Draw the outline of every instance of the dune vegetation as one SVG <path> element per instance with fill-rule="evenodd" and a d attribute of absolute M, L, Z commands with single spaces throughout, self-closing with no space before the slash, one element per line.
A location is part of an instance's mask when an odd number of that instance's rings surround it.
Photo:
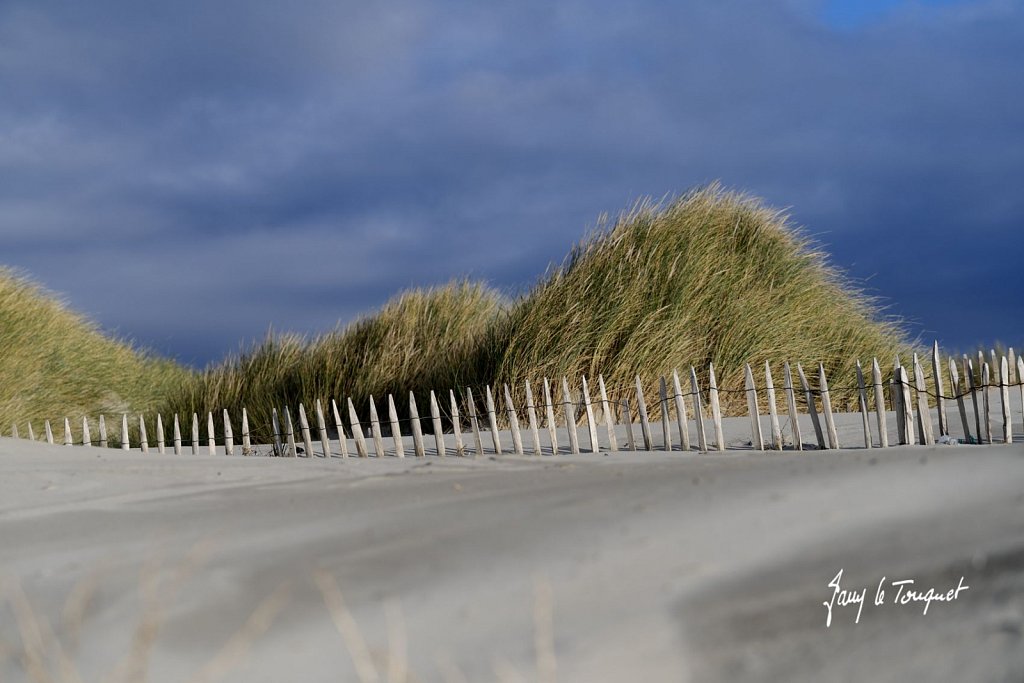
<path fill-rule="evenodd" d="M 406 415 L 407 393 L 413 391 L 424 415 L 430 390 L 437 391 L 444 409 L 449 390 L 472 387 L 479 401 L 485 385 L 510 384 L 521 401 L 526 379 L 555 378 L 603 375 L 613 396 L 627 396 L 638 373 L 644 380 L 649 401 L 657 396 L 658 377 L 694 365 L 705 382 L 708 362 L 715 362 L 725 410 L 745 410 L 743 387 L 742 363 L 822 362 L 834 381 L 840 401 L 848 397 L 856 360 L 886 359 L 911 348 L 896 322 L 883 317 L 877 305 L 827 262 L 826 256 L 790 224 L 786 215 L 746 196 L 710 186 L 663 203 L 645 202 L 598 228 L 526 293 L 509 302 L 483 285 L 463 281 L 402 294 L 377 313 L 312 340 L 288 335 L 270 337 L 258 346 L 192 377 L 168 397 L 162 410 L 187 414 L 227 408 L 237 415 L 244 405 L 256 424 L 268 425 L 272 407 L 351 397 L 364 418 L 372 394 L 383 418 L 387 394 L 394 394 L 400 414 Z"/>
<path fill-rule="evenodd" d="M 63 439 L 63 417 L 69 417 L 76 426 L 75 435 L 80 438 L 81 417 L 87 415 L 94 419 L 103 412 L 109 415 L 152 410 L 190 374 L 172 362 L 142 352 L 126 342 L 102 334 L 96 326 L 26 278 L 6 269 L 0 270 L 0 394 L 0 433 L 10 436 L 16 423 L 21 437 L 28 436 L 28 423 L 33 423 L 35 436 L 42 437 L 44 420 L 50 420 L 58 439 Z"/>

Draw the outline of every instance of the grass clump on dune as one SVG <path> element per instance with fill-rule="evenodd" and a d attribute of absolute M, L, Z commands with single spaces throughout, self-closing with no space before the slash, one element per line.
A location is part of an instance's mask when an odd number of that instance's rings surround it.
<path fill-rule="evenodd" d="M 386 420 L 386 395 L 393 394 L 400 413 L 407 414 L 408 391 L 416 391 L 418 400 L 426 398 L 431 388 L 442 390 L 477 383 L 481 375 L 478 358 L 487 336 L 505 307 L 498 293 L 480 284 L 460 280 L 441 287 L 407 291 L 389 302 L 377 313 L 309 341 L 297 335 L 270 336 L 262 344 L 194 377 L 170 397 L 166 410 L 186 415 L 228 408 L 237 416 L 245 406 L 255 430 L 271 425 L 271 409 L 289 405 L 292 411 L 300 400 L 311 411 L 316 399 L 336 399 L 347 423 L 347 413 L 343 400 L 352 395 L 361 415 L 366 415 L 369 395 L 375 396 L 382 419 Z M 447 392 L 438 397 L 447 401 Z"/>
<path fill-rule="evenodd" d="M 150 410 L 187 375 L 186 371 L 169 361 L 154 358 L 140 352 L 126 343 L 106 337 L 92 323 L 68 309 L 56 298 L 10 270 L 0 268 L 0 385 L 0 430 L 8 436 L 16 422 L 22 436 L 26 436 L 27 422 L 33 421 L 37 436 L 41 434 L 44 420 L 50 420 L 59 439 L 63 434 L 63 417 L 71 418 L 77 439 L 80 435 L 81 417 L 86 415 L 95 420 L 100 413 L 113 414 Z"/>
<path fill-rule="evenodd" d="M 764 360 L 812 363 L 823 362 L 830 376 L 849 386 L 856 360 L 889 359 L 907 344 L 895 323 L 881 319 L 874 302 L 827 264 L 826 257 L 789 224 L 786 215 L 746 196 L 710 186 L 664 204 L 641 203 L 608 228 L 599 230 L 576 248 L 562 265 L 513 306 L 505 327 L 504 354 L 495 376 L 501 381 L 518 382 L 531 376 L 603 376 L 608 384 L 626 389 L 639 373 L 652 393 L 656 391 L 658 377 L 676 368 L 686 372 L 692 363 L 702 374 L 713 361 L 721 388 L 742 389 L 744 362 L 763 366 Z M 725 394 L 722 403 L 741 410 L 745 396 Z M 775 373 L 781 386 L 781 369 Z"/>
<path fill-rule="evenodd" d="M 445 404 L 448 390 L 510 383 L 521 400 L 524 380 L 567 375 L 576 386 L 582 374 L 594 379 L 601 373 L 615 396 L 627 396 L 638 373 L 644 380 L 649 402 L 657 395 L 658 377 L 696 365 L 706 387 L 707 362 L 715 362 L 726 410 L 745 410 L 745 395 L 728 391 L 743 388 L 743 363 L 783 362 L 824 363 L 840 400 L 854 379 L 854 360 L 889 359 L 909 347 L 896 324 L 881 318 L 875 303 L 828 265 L 825 256 L 790 225 L 785 215 L 749 197 L 710 186 L 662 204 L 644 202 L 581 242 L 564 263 L 511 304 L 483 285 L 464 282 L 402 294 L 376 314 L 309 342 L 294 336 L 271 337 L 260 346 L 198 376 L 170 400 L 169 410 L 186 413 L 247 407 L 256 424 L 269 425 L 270 408 L 351 397 L 364 417 L 371 393 L 384 419 L 387 394 L 394 393 L 400 413 L 406 415 L 407 391 L 425 399 L 433 388 Z M 781 387 L 781 368 L 776 368 L 777 385 Z"/>

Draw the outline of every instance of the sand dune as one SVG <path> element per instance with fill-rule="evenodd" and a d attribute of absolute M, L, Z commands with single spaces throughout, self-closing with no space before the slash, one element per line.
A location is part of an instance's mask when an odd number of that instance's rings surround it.
<path fill-rule="evenodd" d="M 371 665 L 381 680 L 399 680 L 406 660 L 410 680 L 684 681 L 689 680 L 1021 680 L 1024 668 L 1024 445 L 910 447 L 826 452 L 630 453 L 548 457 L 292 460 L 198 455 L 168 456 L 57 446 L 0 438 L 0 562 L 6 602 L 0 608 L 0 681 L 62 680 L 58 654 L 87 682 L 116 670 L 122 680 L 177 681 L 368 681 Z M 910 605 L 872 604 L 882 578 L 943 590 L 968 585 L 955 602 Z M 868 593 L 858 624 L 856 606 L 834 607 L 832 625 L 826 628 L 828 585 L 842 568 L 843 586 Z M 856 444 L 860 418 L 852 414 L 839 419 L 843 442 Z M 730 443 L 743 444 L 747 420 L 726 420 Z M 337 609 L 335 584 L 355 623 L 353 630 Z M 52 679 L 39 675 L 39 658 L 51 665 Z M 360 639 L 369 653 L 360 677 Z M 25 658 L 34 649 L 36 625 L 42 656 Z"/>

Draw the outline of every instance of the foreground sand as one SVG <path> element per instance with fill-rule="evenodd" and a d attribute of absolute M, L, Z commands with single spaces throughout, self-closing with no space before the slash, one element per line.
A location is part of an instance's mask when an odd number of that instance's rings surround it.
<path fill-rule="evenodd" d="M 807 453 L 630 453 L 549 457 L 359 461 L 144 455 L 0 439 L 0 680 L 78 680 L 145 680 L 304 681 L 372 680 L 365 661 L 361 679 L 349 650 L 364 640 L 380 680 L 400 680 L 405 654 L 411 680 L 705 681 L 762 680 L 1022 680 L 1024 670 L 1024 446 L 942 446 Z M 905 579 L 946 592 L 962 578 L 968 587 L 955 602 L 910 605 L 872 604 L 878 582 Z M 856 607 L 835 607 L 831 627 L 825 627 L 830 582 L 843 569 L 843 588 L 868 589 L 859 624 Z M 854 444 L 858 421 L 844 418 L 844 441 Z M 734 435 L 742 435 L 745 420 L 727 422 Z M 335 582 L 354 621 L 336 603 Z M 51 679 L 39 673 L 40 660 L 51 666 Z"/>

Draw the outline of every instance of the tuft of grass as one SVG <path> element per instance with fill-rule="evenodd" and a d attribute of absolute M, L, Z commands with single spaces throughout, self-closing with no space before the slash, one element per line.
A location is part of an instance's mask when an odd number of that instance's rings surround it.
<path fill-rule="evenodd" d="M 460 281 L 438 288 L 405 292 L 376 314 L 312 340 L 290 335 L 271 336 L 262 344 L 192 378 L 164 406 L 165 414 L 248 409 L 254 430 L 269 425 L 271 408 L 335 398 L 348 422 L 342 401 L 351 395 L 362 416 L 367 415 L 369 395 L 376 397 L 382 420 L 386 422 L 386 396 L 393 393 L 400 413 L 406 416 L 407 392 L 414 391 L 423 417 L 431 389 L 445 407 L 449 389 L 510 383 L 521 407 L 526 379 L 603 375 L 614 396 L 627 396 L 638 373 L 644 380 L 649 403 L 657 394 L 658 377 L 694 364 L 706 384 L 707 363 L 714 361 L 725 411 L 744 411 L 743 364 L 803 362 L 815 378 L 817 362 L 823 362 L 831 380 L 834 401 L 852 397 L 855 360 L 889 359 L 912 348 L 895 320 L 883 318 L 879 306 L 828 263 L 826 256 L 781 213 L 755 199 L 711 185 L 667 202 L 642 201 L 612 223 L 604 222 L 528 292 L 509 303 L 482 284 Z M 781 368 L 775 379 L 781 388 Z"/>
<path fill-rule="evenodd" d="M 42 434 L 43 420 L 50 420 L 58 440 L 63 438 L 63 417 L 71 418 L 76 438 L 80 438 L 81 417 L 88 415 L 93 421 L 101 413 L 114 415 L 152 410 L 169 390 L 187 377 L 188 372 L 174 363 L 142 352 L 123 341 L 106 336 L 92 323 L 66 307 L 61 301 L 26 278 L 8 269 L 0 268 L 0 369 L 0 432 L 10 435 L 13 423 L 17 422 L 21 436 L 26 436 L 28 422 L 33 422 L 37 435 Z"/>

